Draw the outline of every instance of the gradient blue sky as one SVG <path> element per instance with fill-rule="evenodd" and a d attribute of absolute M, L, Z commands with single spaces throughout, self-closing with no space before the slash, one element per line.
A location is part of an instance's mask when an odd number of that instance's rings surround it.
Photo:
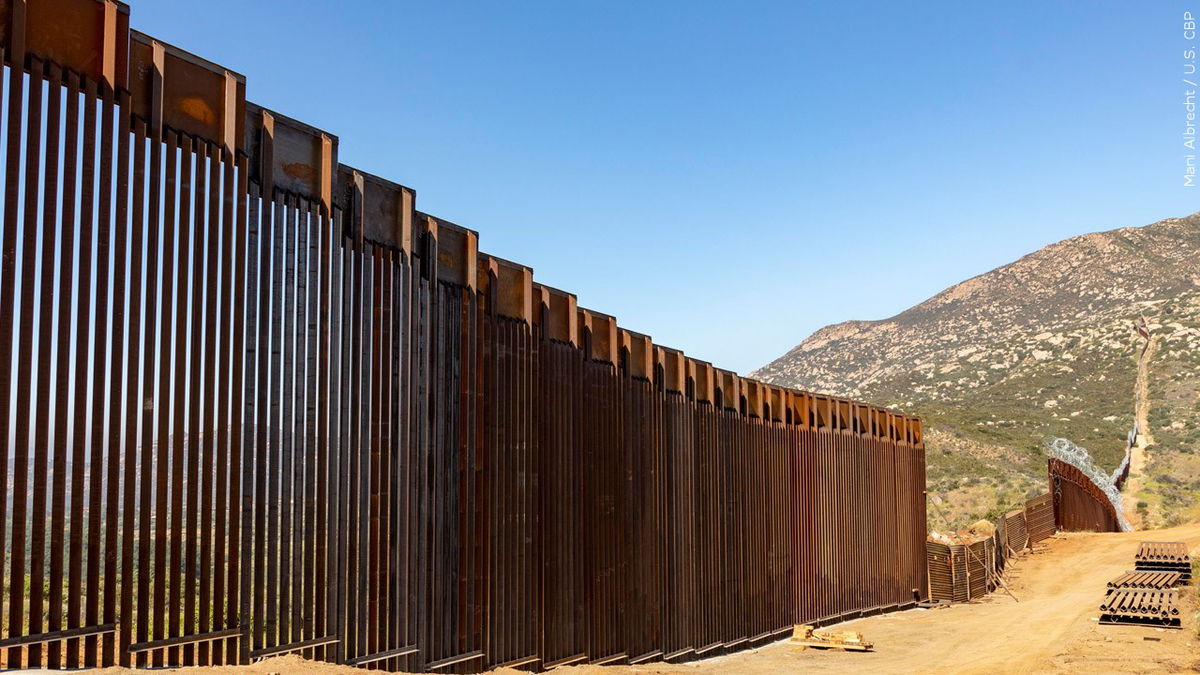
<path fill-rule="evenodd" d="M 847 319 L 884 319 L 960 281 L 1065 237 L 1188 214 L 1200 208 L 1200 188 L 1183 188 L 1184 12 L 1196 3 L 1072 2 L 801 3 L 797 2 L 414 2 L 282 0 L 133 1 L 132 26 L 247 75 L 249 99 L 339 135 L 341 161 L 417 189 L 418 208 L 480 231 L 480 249 L 532 266 L 538 281 L 577 293 L 581 305 L 618 316 L 621 325 L 743 374 L 779 356 L 822 325 Z"/>

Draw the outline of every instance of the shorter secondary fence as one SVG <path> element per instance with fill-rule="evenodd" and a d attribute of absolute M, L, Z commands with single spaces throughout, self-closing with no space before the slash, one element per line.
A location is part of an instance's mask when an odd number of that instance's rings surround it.
<path fill-rule="evenodd" d="M 1038 497 L 1028 500 L 1024 511 L 1029 539 L 1031 544 L 1049 537 L 1056 531 L 1052 498 L 1050 494 L 1045 494 Z"/>
<path fill-rule="evenodd" d="M 1053 502 L 1055 527 L 1062 531 L 1082 531 L 1115 532 L 1122 531 L 1121 518 L 1106 492 L 1077 467 L 1057 458 L 1049 458 L 1048 471 Z"/>
<path fill-rule="evenodd" d="M 930 538 L 926 543 L 930 601 L 966 602 L 994 591 L 1007 560 L 1055 533 L 1050 495 L 1046 494 L 1028 500 L 1024 508 L 1011 511 L 995 523 L 995 530 L 991 536 L 969 543 L 947 544 Z"/>

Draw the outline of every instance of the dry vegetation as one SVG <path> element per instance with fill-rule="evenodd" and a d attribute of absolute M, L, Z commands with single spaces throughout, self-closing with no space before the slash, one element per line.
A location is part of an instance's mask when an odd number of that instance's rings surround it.
<path fill-rule="evenodd" d="M 1145 480 L 1136 499 L 1148 526 L 1162 526 L 1200 518 L 1200 358 L 1200 215 L 1068 239 L 958 285 L 889 320 L 850 322 L 824 328 L 754 375 L 779 384 L 859 398 L 916 413 L 926 419 L 930 491 L 942 497 L 950 518 L 960 524 L 1015 508 L 1026 496 L 1045 490 L 1045 462 L 1041 444 L 1051 437 L 1065 437 L 1088 449 L 1101 466 L 1111 471 L 1121 459 L 1126 434 L 1133 425 L 1138 341 L 1131 324 L 1141 313 L 1148 317 L 1158 348 L 1151 364 L 1149 426 L 1154 440 Z"/>

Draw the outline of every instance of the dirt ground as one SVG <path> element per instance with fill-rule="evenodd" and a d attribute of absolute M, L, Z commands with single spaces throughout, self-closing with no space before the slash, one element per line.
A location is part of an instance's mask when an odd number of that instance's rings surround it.
<path fill-rule="evenodd" d="M 842 623 L 835 629 L 860 631 L 876 648 L 869 653 L 801 649 L 783 640 L 757 649 L 686 664 L 647 664 L 643 666 L 579 666 L 557 669 L 563 675 L 608 675 L 686 673 L 705 675 L 720 673 L 762 674 L 787 672 L 988 673 L 994 672 L 1033 673 L 1080 672 L 1162 673 L 1200 672 L 1200 607 L 1195 586 L 1184 589 L 1183 629 L 1098 625 L 1098 608 L 1107 581 L 1132 566 L 1137 543 L 1143 540 L 1186 541 L 1195 556 L 1200 550 L 1200 522 L 1167 530 L 1113 534 L 1076 533 L 1055 535 L 1040 552 L 1027 553 L 1010 568 L 1007 580 L 1018 601 L 999 591 L 978 602 L 938 609 L 905 611 Z M 241 668 L 187 668 L 177 671 L 183 675 L 285 674 L 310 675 L 329 673 L 349 675 L 363 672 L 354 668 L 306 662 L 296 657 L 282 657 Z M 492 671 L 495 675 L 525 675 L 508 669 Z M 124 674 L 123 669 L 107 669 L 106 675 Z"/>

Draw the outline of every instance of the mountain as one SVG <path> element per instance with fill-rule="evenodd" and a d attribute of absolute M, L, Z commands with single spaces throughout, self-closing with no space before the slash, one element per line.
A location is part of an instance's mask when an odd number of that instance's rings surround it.
<path fill-rule="evenodd" d="M 1164 525 L 1200 517 L 1200 317 L 1200 217 L 1199 213 L 1148 225 L 1082 235 L 1051 244 L 1016 261 L 956 285 L 891 318 L 877 321 L 850 321 L 821 328 L 778 359 L 751 374 L 758 379 L 813 391 L 848 396 L 901 409 L 926 419 L 929 492 L 940 497 L 931 510 L 931 525 L 937 527 L 992 515 L 1016 506 L 1028 493 L 1046 490 L 1044 441 L 1061 436 L 1087 448 L 1099 466 L 1111 471 L 1120 461 L 1135 418 L 1135 384 L 1142 343 L 1132 326 L 1144 314 L 1152 335 L 1144 397 L 1146 464 L 1129 486 L 1139 520 L 1148 525 Z"/>

